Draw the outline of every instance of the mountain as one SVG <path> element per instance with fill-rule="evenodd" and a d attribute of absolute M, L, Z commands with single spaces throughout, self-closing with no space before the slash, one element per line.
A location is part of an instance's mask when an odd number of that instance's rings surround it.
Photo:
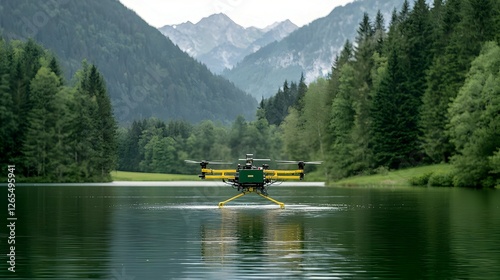
<path fill-rule="evenodd" d="M 262 29 L 253 27 L 245 28 L 237 24 L 224 14 L 220 13 L 204 18 L 195 24 L 188 22 L 176 25 L 167 25 L 158 29 L 169 38 L 183 50 L 206 65 L 210 69 L 215 73 L 220 73 L 226 68 L 231 68 L 244 58 L 247 55 L 274 41 L 278 41 L 285 37 L 299 27 L 288 20 L 277 23 Z"/>
<path fill-rule="evenodd" d="M 31 37 L 56 54 L 68 78 L 72 77 L 84 59 L 96 65 L 105 78 L 116 118 L 122 123 L 129 123 L 133 120 L 153 116 L 162 119 L 181 119 L 196 122 L 206 119 L 231 122 L 240 114 L 250 119 L 254 117 L 257 101 L 220 76 L 214 75 L 202 64 L 198 62 L 182 51 L 156 29 L 145 22 L 134 12 L 125 7 L 118 0 L 96 0 L 74 1 L 61 0 L 43 1 L 19 0 L 19 1 L 0 1 L 0 35 L 7 39 L 25 39 Z"/>
<path fill-rule="evenodd" d="M 330 72 L 335 56 L 339 53 L 347 39 L 354 41 L 359 23 L 366 11 L 373 22 L 378 9 L 384 16 L 386 24 L 389 23 L 393 9 L 400 8 L 404 0 L 359 0 L 342 6 L 336 7 L 330 14 L 296 30 L 280 41 L 272 43 L 247 56 L 237 65 L 230 70 L 226 70 L 221 74 L 258 99 L 271 96 L 278 90 L 285 80 L 296 81 L 304 74 L 306 82 L 310 82 L 321 76 L 325 76 Z"/>

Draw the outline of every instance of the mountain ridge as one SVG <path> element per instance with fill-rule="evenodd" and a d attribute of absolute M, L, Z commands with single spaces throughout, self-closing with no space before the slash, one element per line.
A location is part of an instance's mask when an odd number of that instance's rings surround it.
<path fill-rule="evenodd" d="M 194 24 L 189 21 L 181 24 L 167 25 L 159 28 L 160 32 L 166 36 L 180 48 L 191 56 L 197 59 L 206 65 L 213 73 L 220 74 L 225 68 L 231 68 L 240 61 L 247 55 L 276 40 L 280 40 L 298 28 L 298 27 L 289 20 L 272 24 L 262 29 L 254 27 L 242 27 L 236 23 L 226 15 L 222 13 L 217 13 L 201 19 L 198 23 Z"/>
<path fill-rule="evenodd" d="M 257 101 L 220 76 L 212 74 L 205 66 L 188 56 L 155 28 L 149 25 L 134 12 L 115 0 L 98 0 L 78 1 L 54 0 L 49 3 L 21 0 L 0 2 L 0 28 L 5 39 L 24 39 L 32 37 L 57 55 L 68 78 L 72 77 L 84 59 L 96 65 L 105 78 L 116 116 L 121 123 L 129 123 L 136 119 L 155 117 L 165 120 L 180 119 L 196 122 L 208 119 L 230 123 L 238 114 L 250 119 L 254 117 Z"/>
<path fill-rule="evenodd" d="M 364 12 L 368 13 L 372 22 L 375 17 L 376 13 L 380 9 L 387 23 L 394 8 L 399 8 L 405 0 L 388 0 L 384 1 L 378 0 L 358 0 L 335 8 L 326 16 L 299 28 L 280 41 L 272 43 L 247 56 L 233 68 L 225 70 L 222 74 L 240 88 L 258 99 L 263 96 L 268 97 L 273 95 L 285 80 L 291 81 L 298 80 L 303 73 L 307 83 L 326 75 L 330 72 L 335 56 L 339 53 L 348 38 L 353 43 L 360 18 L 362 18 Z"/>

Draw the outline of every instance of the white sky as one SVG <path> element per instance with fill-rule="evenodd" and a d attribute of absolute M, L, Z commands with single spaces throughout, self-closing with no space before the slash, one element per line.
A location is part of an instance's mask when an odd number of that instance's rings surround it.
<path fill-rule="evenodd" d="M 279 21 L 289 19 L 298 26 L 302 26 L 327 15 L 336 7 L 354 1 L 352 0 L 120 0 L 124 5 L 133 10 L 147 22 L 151 25 L 158 28 L 168 24 L 169 25 L 179 24 L 188 21 L 196 23 L 204 17 L 217 13 L 223 13 L 227 15 L 238 24 L 244 27 L 248 27 L 253 26 L 262 28 Z"/>

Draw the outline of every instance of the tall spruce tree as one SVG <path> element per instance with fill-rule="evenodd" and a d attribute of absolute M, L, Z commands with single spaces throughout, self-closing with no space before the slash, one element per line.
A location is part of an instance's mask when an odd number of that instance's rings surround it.
<path fill-rule="evenodd" d="M 358 173 L 369 168 L 371 164 L 371 153 L 368 145 L 370 135 L 369 135 L 371 119 L 370 113 L 372 98 L 373 84 L 372 71 L 375 66 L 374 54 L 375 54 L 378 43 L 374 33 L 378 32 L 379 39 L 384 36 L 382 27 L 376 31 L 367 14 L 365 14 L 358 28 L 358 34 L 356 38 L 357 47 L 354 56 L 355 60 L 352 62 L 354 69 L 354 85 L 356 89 L 352 93 L 352 108 L 355 113 L 354 121 L 351 133 L 353 142 L 352 157 L 352 163 L 349 167 L 350 172 Z M 379 14 L 378 22 L 384 21 Z"/>
<path fill-rule="evenodd" d="M 387 68 L 373 99 L 373 104 L 371 112 L 372 120 L 371 146 L 373 150 L 375 166 L 385 166 L 389 168 L 398 168 L 411 165 L 415 150 L 416 142 L 412 120 L 415 116 L 409 114 L 413 105 L 412 98 L 406 86 L 406 80 L 402 66 L 401 59 L 398 55 L 396 50 L 392 48 L 388 61 Z"/>
<path fill-rule="evenodd" d="M 116 167 L 117 156 L 116 154 L 117 146 L 116 133 L 117 125 L 113 115 L 113 112 L 109 96 L 108 96 L 104 80 L 102 76 L 94 65 L 92 65 L 89 75 L 89 81 L 91 89 L 91 95 L 95 96 L 97 106 L 97 110 L 95 118 L 97 121 L 97 130 L 99 139 L 101 143 L 99 150 L 99 155 L 100 159 L 98 165 L 102 177 L 104 178 L 108 177 L 110 172 Z"/>
<path fill-rule="evenodd" d="M 375 20 L 374 25 L 374 29 L 375 49 L 379 55 L 383 53 L 384 43 L 386 38 L 385 21 L 383 16 L 380 10 L 378 10 Z"/>
<path fill-rule="evenodd" d="M 32 108 L 27 114 L 26 138 L 23 144 L 23 149 L 24 157 L 28 170 L 28 174 L 45 178 L 51 173 L 51 165 L 60 159 L 56 154 L 56 149 L 57 139 L 55 130 L 58 114 L 56 102 L 56 95 L 59 89 L 58 84 L 59 77 L 58 77 L 46 67 L 41 67 L 32 81 L 30 85 Z"/>
<path fill-rule="evenodd" d="M 308 88 L 305 82 L 305 78 L 303 73 L 301 73 L 301 75 L 298 86 L 297 96 L 295 106 L 299 112 L 303 110 L 304 104 L 304 100 L 303 100 Z"/>
<path fill-rule="evenodd" d="M 81 178 L 86 181 L 100 180 L 96 177 L 100 170 L 96 169 L 99 155 L 99 148 L 100 142 L 98 138 L 97 125 L 97 120 L 93 119 L 97 114 L 97 104 L 96 99 L 89 95 L 86 89 L 86 77 L 88 76 L 89 68 L 88 64 L 84 62 L 81 69 L 76 74 L 77 84 L 74 93 L 73 103 L 69 106 L 74 113 L 70 122 L 72 130 L 69 141 L 72 148 L 73 163 L 71 169 L 74 177 Z"/>

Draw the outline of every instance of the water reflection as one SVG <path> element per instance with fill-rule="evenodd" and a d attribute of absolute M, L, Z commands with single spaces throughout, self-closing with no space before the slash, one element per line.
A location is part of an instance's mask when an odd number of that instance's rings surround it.
<path fill-rule="evenodd" d="M 16 189 L 16 214 L 18 218 L 16 225 L 16 279 L 28 279 L 43 278 L 52 279 L 95 278 L 107 274 L 109 255 L 109 249 L 107 245 L 110 235 L 110 213 L 106 199 L 111 193 L 110 189 L 100 187 L 91 189 L 47 187 L 43 188 Z M 14 278 L 12 274 L 6 273 L 6 269 L 0 272 L 0 278 Z M 6 251 L 6 243 L 2 235 L 0 248 L 2 253 Z"/>
<path fill-rule="evenodd" d="M 202 223 L 200 236 L 202 245 L 201 250 L 201 256 L 207 265 L 218 267 L 233 266 L 240 269 L 245 269 L 252 266 L 266 266 L 272 262 L 274 270 L 280 270 L 287 272 L 294 269 L 303 261 L 304 239 L 304 229 L 302 221 L 287 221 L 280 216 L 280 210 L 249 211 L 229 209 L 221 209 L 221 220 L 217 223 Z"/>
<path fill-rule="evenodd" d="M 16 225 L 16 279 L 170 279 L 313 278 L 452 279 L 498 279 L 500 271 L 500 193 L 496 191 L 482 191 L 458 189 L 372 188 L 275 188 L 273 195 L 287 203 L 283 210 L 256 197 L 249 196 L 220 210 L 216 204 L 231 194 L 223 189 L 216 192 L 212 189 L 202 192 L 197 188 L 85 187 L 62 187 L 18 188 L 16 195 L 17 215 L 19 219 Z M 5 254 L 7 247 L 5 231 L 0 231 L 0 253 Z M 0 272 L 0 278 L 10 279 L 12 275 L 5 269 Z M 6 209 L 5 200 L 0 200 L 0 207 Z M 2 210 L 0 220 L 7 220 Z"/>

